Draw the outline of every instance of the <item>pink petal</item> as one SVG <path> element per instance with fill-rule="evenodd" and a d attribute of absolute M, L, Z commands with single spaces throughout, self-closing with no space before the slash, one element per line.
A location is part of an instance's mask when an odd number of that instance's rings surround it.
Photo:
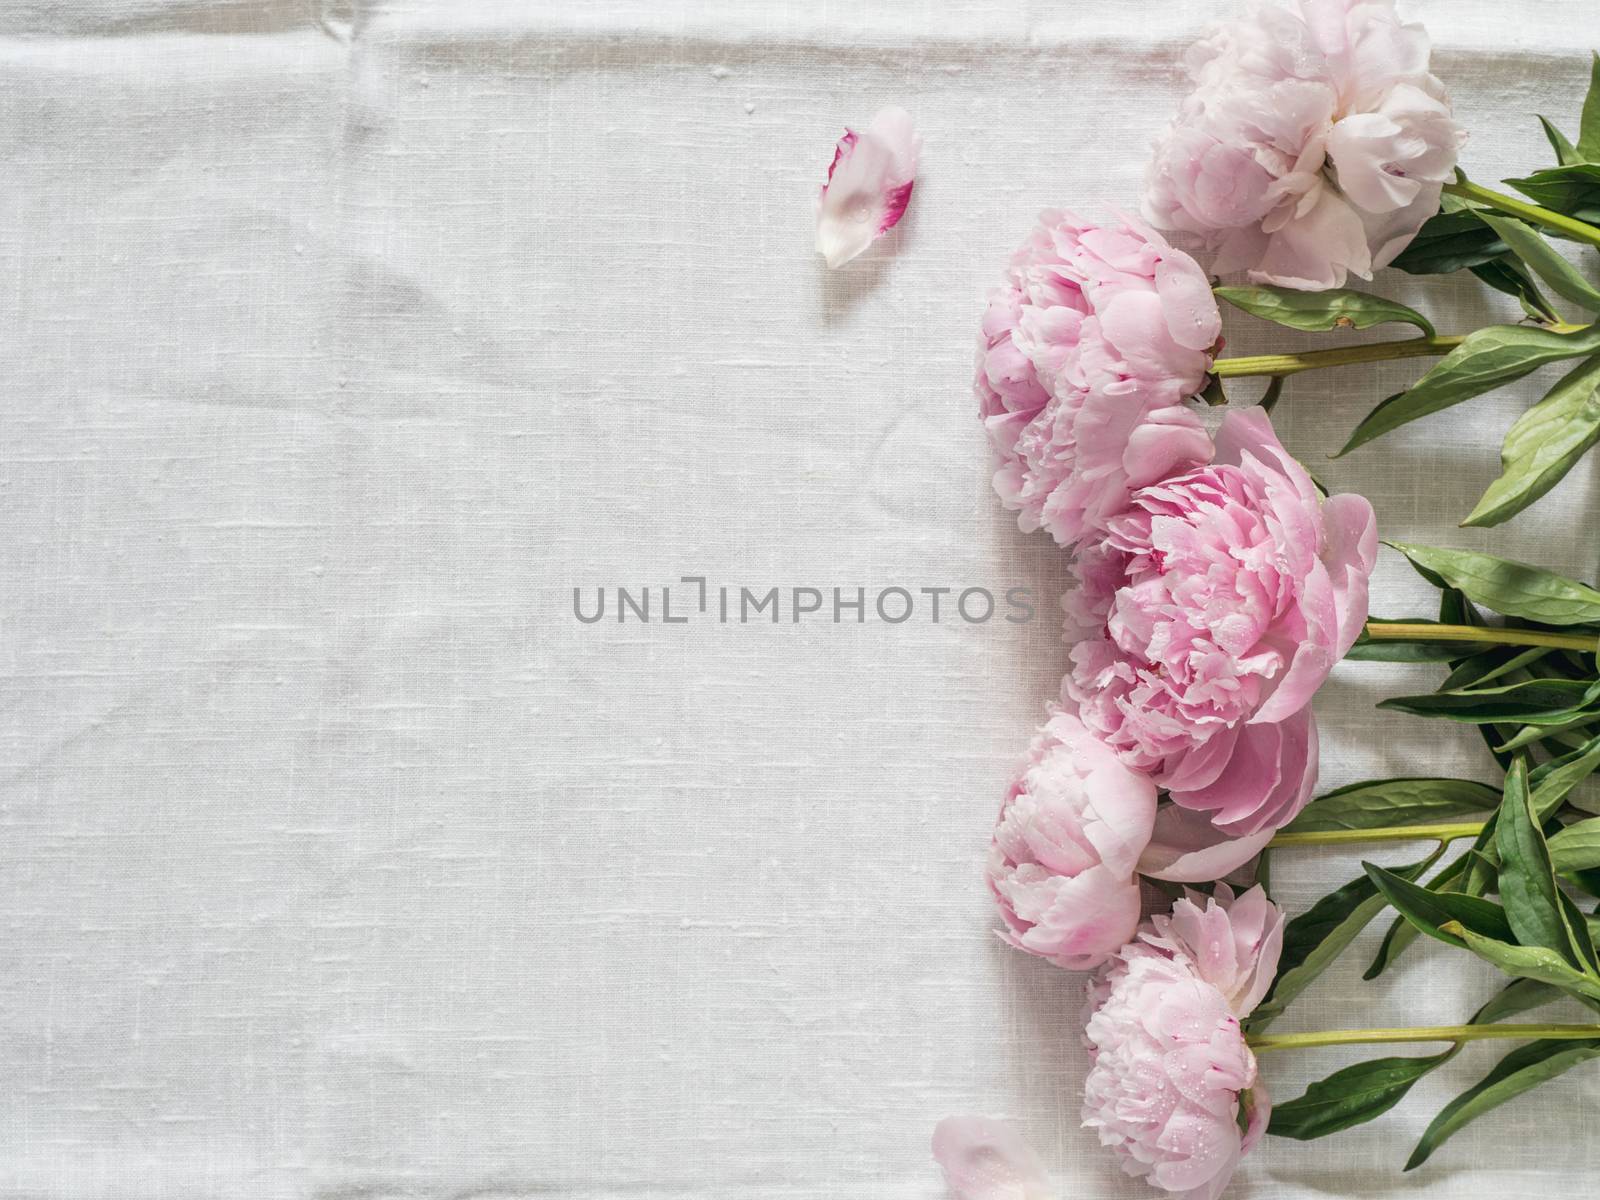
<path fill-rule="evenodd" d="M 1407 132 L 1381 112 L 1352 114 L 1335 123 L 1328 139 L 1328 152 L 1337 165 L 1339 184 L 1361 209 L 1374 213 L 1384 213 L 1407 207 L 1417 196 L 1422 183 L 1386 169 L 1403 156 L 1394 146 Z"/>
<path fill-rule="evenodd" d="M 1213 825 L 1207 815 L 1168 804 L 1158 811 L 1153 837 L 1139 863 L 1140 873 L 1154 878 L 1178 882 L 1208 882 L 1225 877 L 1254 859 L 1271 839 L 1273 831 L 1267 830 L 1247 837 L 1231 838 Z"/>
<path fill-rule="evenodd" d="M 932 1145 L 933 1156 L 943 1170 L 953 1200 L 1055 1200 L 1056 1195 L 1049 1183 L 1042 1162 L 1012 1124 L 980 1116 L 956 1116 L 944 1118 L 935 1129 Z"/>
<path fill-rule="evenodd" d="M 1347 493 L 1330 497 L 1323 506 L 1323 517 L 1327 542 L 1326 562 L 1333 589 L 1338 623 L 1336 653 L 1341 658 L 1358 637 L 1367 619 L 1369 578 L 1376 562 L 1378 543 L 1375 513 L 1369 501 L 1357 494 Z"/>
<path fill-rule="evenodd" d="M 1224 770 L 1232 756 L 1242 726 L 1235 725 L 1218 731 L 1197 747 L 1185 753 L 1175 762 L 1169 762 L 1158 782 L 1169 790 L 1190 791 L 1209 785 Z"/>
<path fill-rule="evenodd" d="M 1026 930 L 1016 930 L 1006 908 L 1007 901 L 1015 905 L 1016 887 L 996 888 L 1009 928 L 997 931 L 1002 940 L 1016 948 L 1046 959 L 1065 970 L 1087 970 L 1098 966 L 1135 936 L 1141 913 L 1141 891 L 1134 877 L 1116 875 L 1101 863 L 1074 877 L 1054 880 L 1048 909 L 1030 914 L 1035 919 Z"/>
<path fill-rule="evenodd" d="M 1265 1081 L 1258 1075 L 1250 1091 L 1247 1103 L 1247 1125 L 1242 1137 L 1241 1152 L 1247 1152 L 1254 1148 L 1266 1131 L 1270 1119 L 1271 1109 L 1271 1098 Z M 1281 939 L 1281 920 L 1278 932 Z M 1274 955 L 1274 966 L 1277 959 Z"/>
<path fill-rule="evenodd" d="M 1371 279 L 1372 257 L 1362 219 L 1355 209 L 1332 189 L 1324 186 L 1310 209 L 1269 237 L 1264 255 L 1248 276 L 1255 282 L 1309 290 L 1322 290 L 1344 286 L 1348 273 Z"/>
<path fill-rule="evenodd" d="M 914 130 L 910 116 L 903 109 L 892 107 L 881 110 L 863 132 L 848 131 L 838 144 L 818 201 L 816 246 L 831 268 L 836 268 L 856 257 L 877 238 L 898 223 L 906 210 L 913 188 L 921 140 Z"/>
<path fill-rule="evenodd" d="M 1388 213 L 1363 215 L 1367 238 L 1372 248 L 1372 267 L 1376 269 L 1388 266 L 1412 241 L 1422 226 L 1439 208 L 1441 184 L 1427 183 L 1420 187 L 1418 195 L 1409 206 Z"/>
<path fill-rule="evenodd" d="M 1208 813 L 1218 827 L 1234 836 L 1270 831 L 1288 822 L 1305 804 L 1316 781 L 1317 730 L 1309 705 L 1276 724 L 1249 724 L 1243 729 L 1234 754 L 1224 771 L 1208 787 L 1190 792 L 1173 792 L 1173 801 L 1180 806 Z"/>
<path fill-rule="evenodd" d="M 1156 285 L 1165 306 L 1170 335 L 1179 345 L 1195 350 L 1208 351 L 1221 335 L 1221 317 L 1207 277 L 1191 256 L 1167 254 L 1157 266 Z"/>
<path fill-rule="evenodd" d="M 1276 434 L 1267 412 L 1259 407 L 1230 408 L 1225 413 L 1216 437 L 1216 462 L 1239 465 L 1248 457 L 1254 457 L 1268 464 L 1288 478 L 1304 501 L 1313 508 L 1321 503 L 1321 495 L 1301 464 L 1283 447 Z"/>

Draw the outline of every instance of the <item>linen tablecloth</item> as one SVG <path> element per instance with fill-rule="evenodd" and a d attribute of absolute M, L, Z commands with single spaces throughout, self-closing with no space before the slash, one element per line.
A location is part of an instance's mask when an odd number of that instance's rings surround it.
<path fill-rule="evenodd" d="M 5 384 L 0 453 L 0 1196 L 72 1199 L 215 1198 L 934 1199 L 944 1194 L 927 1145 L 939 1117 L 971 1110 L 1015 1118 L 1070 1196 L 1144 1196 L 1078 1126 L 1080 980 L 996 941 L 981 861 L 1004 784 L 1064 670 L 1055 605 L 1068 565 L 1044 535 L 1023 536 L 994 499 L 968 382 L 981 297 L 1041 206 L 1105 213 L 1136 205 L 1147 147 L 1181 94 L 1180 51 L 1233 2 L 976 0 L 488 2 L 480 0 L 12 0 L 0 14 L 0 346 Z M 1516 554 L 1592 579 L 1600 568 L 1593 462 L 1516 520 L 1492 532 L 1454 527 L 1495 472 L 1499 436 L 1551 372 L 1328 462 L 1360 414 L 1418 373 L 1403 361 L 1296 377 L 1276 415 L 1284 439 L 1330 487 L 1371 497 L 1386 537 Z M 1580 1069 L 1482 1120 L 1403 1181 L 1397 1169 L 1432 1113 L 1497 1057 L 1476 1045 L 1376 1124 L 1307 1146 L 1268 1139 L 1229 1193 L 1246 1198 L 1574 1194 L 1600 1165 L 1600 1071 Z M 1600 19 L 1592 0 L 1410 0 L 1471 137 L 1462 162 L 1485 180 L 1545 165 L 1535 111 L 1573 128 Z M 848 269 L 830 275 L 812 252 L 812 201 L 839 131 L 890 102 L 911 110 L 927 144 L 906 222 Z M 1347 663 L 1319 696 L 1325 788 L 1376 775 L 1495 773 L 1472 732 L 1373 712 L 1382 695 L 1434 686 L 1436 670 Z M 1281 1022 L 1282 1029 L 1460 1020 L 1496 986 L 1494 974 L 1425 943 L 1376 984 L 1359 982 L 1380 924 Z M 871 597 L 892 588 L 1029 588 L 1041 601 L 1034 621 L 876 620 Z M 869 619 L 715 621 L 719 588 L 867 590 Z M 1447 332 L 1518 313 L 1473 282 L 1383 274 L 1377 289 L 1425 308 Z M 1292 911 L 1355 874 L 1358 854 L 1280 854 L 1273 883 Z M 577 621 L 572 591 L 652 590 L 652 621 Z M 1429 590 L 1386 550 L 1373 610 L 1392 617 L 1428 611 Z M 1363 1051 L 1265 1058 L 1279 1099 Z M 1232 313 L 1226 331 L 1236 352 L 1310 344 Z"/>

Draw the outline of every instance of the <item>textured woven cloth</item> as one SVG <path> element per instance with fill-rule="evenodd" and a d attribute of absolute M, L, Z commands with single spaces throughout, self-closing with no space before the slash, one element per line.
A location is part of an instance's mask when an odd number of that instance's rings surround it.
<path fill-rule="evenodd" d="M 0 12 L 0 361 L 0 1066 L 0 1196 L 85 1200 L 556 1196 L 576 1200 L 934 1200 L 944 1193 L 927 1146 L 936 1119 L 969 1110 L 1016 1118 L 1070 1196 L 1144 1196 L 1078 1126 L 1080 979 L 1001 946 L 980 866 L 1006 780 L 1064 669 L 1055 606 L 1067 563 L 1044 535 L 1022 536 L 992 496 L 968 382 L 981 296 L 1040 206 L 1100 211 L 1135 205 L 1148 144 L 1178 100 L 1180 50 L 1230 2 L 655 0 L 318 4 L 317 0 L 11 0 Z M 1403 362 L 1296 377 L 1277 412 L 1283 439 L 1332 488 L 1366 493 L 1388 538 L 1514 552 L 1592 579 L 1600 568 L 1595 463 L 1498 531 L 1455 528 L 1495 471 L 1499 436 L 1552 372 L 1327 462 L 1359 416 L 1418 372 Z M 1582 1068 L 1482 1120 L 1401 1185 L 1397 1169 L 1433 1111 L 1498 1057 L 1473 1046 L 1379 1123 L 1312 1145 L 1267 1140 L 1234 1183 L 1240 1200 L 1404 1195 L 1444 1200 L 1572 1190 L 1600 1166 L 1600 1070 Z M 1471 137 L 1462 162 L 1484 180 L 1544 165 L 1534 111 L 1572 128 L 1600 23 L 1591 0 L 1413 0 Z M 923 170 L 904 223 L 848 269 L 829 275 L 812 252 L 812 200 L 840 130 L 889 102 L 909 108 L 926 138 Z M 1320 698 L 1325 787 L 1375 775 L 1494 774 L 1471 732 L 1373 712 L 1382 695 L 1434 686 L 1436 670 L 1342 664 Z M 1425 943 L 1375 985 L 1359 981 L 1376 929 L 1280 1023 L 1283 1029 L 1461 1020 L 1496 986 L 1493 974 Z M 1473 283 L 1383 275 L 1377 288 L 1425 308 L 1445 332 L 1515 312 Z M 1275 861 L 1276 894 L 1295 910 L 1355 873 L 1358 855 L 1296 853 Z M 971 622 L 948 608 L 964 588 L 1031 590 L 1036 620 Z M 652 589 L 652 621 L 576 620 L 572 591 Z M 1426 611 L 1428 589 L 1386 551 L 1373 611 L 1395 617 Z M 1264 1058 L 1280 1099 L 1360 1051 Z M 781 591 L 782 619 L 716 620 L 722 588 Z M 1235 352 L 1311 344 L 1229 315 Z M 873 598 L 899 586 L 920 606 L 900 624 L 878 619 Z M 823 615 L 791 620 L 795 587 L 819 590 Z M 952 588 L 935 623 L 921 588 Z"/>

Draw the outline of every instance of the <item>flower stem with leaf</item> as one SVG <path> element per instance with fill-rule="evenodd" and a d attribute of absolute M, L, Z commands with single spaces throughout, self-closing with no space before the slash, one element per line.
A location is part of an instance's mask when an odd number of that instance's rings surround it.
<path fill-rule="evenodd" d="M 1513 646 L 1542 647 L 1590 652 L 1600 649 L 1600 637 L 1584 634 L 1564 634 L 1551 631 L 1426 623 L 1370 622 L 1365 626 L 1365 637 L 1371 641 L 1413 641 L 1457 642 Z"/>
<path fill-rule="evenodd" d="M 1418 1042 L 1459 1042 L 1496 1039 L 1551 1040 L 1600 1039 L 1600 1024 L 1503 1024 L 1494 1025 L 1419 1026 L 1415 1027 L 1333 1030 L 1294 1034 L 1257 1034 L 1247 1036 L 1247 1043 L 1257 1052 L 1279 1049 L 1295 1049 L 1342 1045 L 1411 1043 Z"/>
<path fill-rule="evenodd" d="M 1360 829 L 1344 829 L 1278 833 L 1269 844 L 1269 849 L 1316 845 L 1332 845 L 1395 841 L 1435 841 L 1446 843 L 1478 835 L 1484 830 L 1484 821 L 1406 825 Z"/>
<path fill-rule="evenodd" d="M 1347 364 L 1446 354 L 1462 343 L 1462 336 L 1428 336 L 1289 354 L 1275 354 L 1217 359 L 1211 373 L 1220 378 L 1263 376 L 1282 376 L 1310 370 Z"/>
<path fill-rule="evenodd" d="M 1600 247 L 1600 228 L 1578 219 L 1482 186 L 1467 180 L 1463 179 L 1443 185 L 1445 193 L 1475 202 L 1530 222 L 1542 225 L 1594 246 Z"/>

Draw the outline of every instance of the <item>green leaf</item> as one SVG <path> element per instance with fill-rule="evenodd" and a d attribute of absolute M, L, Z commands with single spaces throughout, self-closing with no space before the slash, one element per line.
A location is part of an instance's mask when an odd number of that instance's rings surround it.
<path fill-rule="evenodd" d="M 1388 1057 L 1352 1065 L 1310 1085 L 1302 1096 L 1273 1108 L 1267 1132 L 1277 1136 L 1309 1141 L 1375 1119 L 1398 1103 L 1419 1079 L 1454 1056 L 1458 1049 L 1452 1048 L 1428 1057 Z"/>
<path fill-rule="evenodd" d="M 1461 894 L 1471 897 L 1482 897 L 1497 880 L 1497 867 L 1485 861 L 1484 854 L 1493 854 L 1495 814 L 1490 812 L 1472 847 L 1440 870 L 1425 886 L 1429 892 Z M 1402 914 L 1392 922 L 1374 959 L 1363 976 L 1367 980 L 1374 979 L 1390 966 L 1422 932 Z"/>
<path fill-rule="evenodd" d="M 1592 713 L 1581 716 L 1573 721 L 1554 726 L 1526 726 L 1518 733 L 1500 745 L 1499 749 L 1510 753 L 1536 743 L 1549 741 L 1567 732 L 1587 725 L 1600 719 L 1600 713 Z"/>
<path fill-rule="evenodd" d="M 1362 976 L 1369 981 L 1378 978 L 1420 935 L 1420 930 L 1402 915 L 1394 918 L 1386 932 L 1374 959 Z M 1426 886 L 1430 890 L 1441 890 L 1465 868 L 1464 858 L 1451 864 Z"/>
<path fill-rule="evenodd" d="M 1596 735 L 1575 751 L 1535 768 L 1530 774 L 1533 802 L 1538 819 L 1542 822 L 1550 818 L 1573 788 L 1600 768 L 1600 735 Z"/>
<path fill-rule="evenodd" d="M 1387 930 L 1374 959 L 1363 974 L 1362 979 L 1368 981 L 1378 978 L 1421 935 L 1417 927 L 1401 916 L 1394 919 Z"/>
<path fill-rule="evenodd" d="M 1471 1020 L 1470 1024 L 1482 1024 L 1493 1023 L 1543 1006 L 1561 999 L 1566 995 L 1561 989 L 1537 980 L 1519 979 L 1514 980 L 1487 1002 Z"/>
<path fill-rule="evenodd" d="M 1545 116 L 1539 115 L 1538 117 L 1547 138 L 1557 157 L 1558 164 L 1563 166 L 1581 162 L 1582 159 L 1569 139 L 1563 134 Z"/>
<path fill-rule="evenodd" d="M 1600 349 L 1600 326 L 1589 326 L 1569 334 L 1536 327 L 1513 325 L 1488 326 L 1471 333 L 1408 390 L 1384 400 L 1362 420 L 1336 458 L 1405 424 L 1444 409 L 1522 377 L 1548 363 L 1592 354 Z"/>
<path fill-rule="evenodd" d="M 1311 1140 L 1374 1119 L 1390 1109 L 1407 1094 L 1417 1080 L 1455 1056 L 1462 1046 L 1459 1042 L 1439 1054 L 1416 1058 L 1405 1057 L 1379 1059 L 1345 1068 L 1311 1085 L 1301 1097 L 1274 1108 L 1268 1133 L 1300 1140 Z M 1530 980 L 1515 980 L 1475 1013 L 1469 1024 L 1492 1023 L 1560 999 L 1563 993 L 1550 985 Z"/>
<path fill-rule="evenodd" d="M 1600 354 L 1565 375 L 1541 402 L 1520 416 L 1506 435 L 1501 454 L 1502 472 L 1463 524 L 1470 526 L 1496 526 L 1530 505 L 1557 484 L 1577 462 L 1600 438 Z"/>
<path fill-rule="evenodd" d="M 1577 152 L 1588 162 L 1600 161 L 1600 53 L 1592 53 L 1591 80 L 1581 113 L 1579 133 L 1576 145 Z"/>
<path fill-rule="evenodd" d="M 1474 724 L 1507 723 L 1538 725 L 1559 725 L 1569 721 L 1588 696 L 1589 687 L 1584 681 L 1563 679 L 1533 679 L 1504 686 L 1389 698 L 1379 703 L 1377 708 Z"/>
<path fill-rule="evenodd" d="M 1485 836 L 1481 836 L 1477 843 L 1464 854 L 1464 868 L 1460 883 L 1455 890 L 1480 898 L 1495 887 L 1498 881 L 1498 854 L 1492 829 L 1486 822 Z"/>
<path fill-rule="evenodd" d="M 1460 590 L 1450 585 L 1440 576 L 1415 560 L 1407 560 L 1416 572 L 1441 590 L 1439 609 L 1439 622 L 1447 624 L 1460 624 L 1482 628 L 1486 623 L 1475 607 Z"/>
<path fill-rule="evenodd" d="M 1426 1161 L 1446 1139 L 1477 1117 L 1581 1063 L 1600 1056 L 1600 1038 L 1570 1041 L 1548 1039 L 1531 1042 L 1512 1051 L 1480 1081 L 1445 1106 L 1428 1128 L 1406 1164 L 1406 1170 L 1414 1169 Z"/>
<path fill-rule="evenodd" d="M 1527 315 L 1536 321 L 1550 323 L 1558 321 L 1559 316 L 1541 292 L 1529 274 L 1523 269 L 1515 258 L 1508 255 L 1469 267 L 1472 273 L 1484 283 L 1517 299 Z"/>
<path fill-rule="evenodd" d="M 1410 564 L 1421 575 L 1434 578 L 1441 589 L 1439 612 L 1441 622 L 1481 627 L 1486 623 L 1475 607 L 1461 591 L 1449 585 L 1435 573 L 1414 561 Z M 1509 768 L 1510 756 L 1496 749 L 1496 744 L 1510 732 L 1509 726 L 1475 726 L 1482 741 L 1495 761 L 1504 770 Z M 1477 843 L 1480 847 L 1493 839 L 1480 837 Z M 1455 668 L 1463 665 L 1463 660 L 1452 664 Z M 1466 887 L 1457 890 L 1471 890 Z"/>
<path fill-rule="evenodd" d="M 1377 888 L 1400 913 L 1424 934 L 1459 947 L 1466 944 L 1464 934 L 1469 932 L 1487 940 L 1510 943 L 1514 936 L 1504 911 L 1500 906 L 1474 896 L 1453 892 L 1435 892 L 1412 883 L 1396 873 L 1365 861 L 1362 866 Z"/>
<path fill-rule="evenodd" d="M 1518 756 L 1506 778 L 1504 797 L 1496 821 L 1496 844 L 1500 858 L 1499 891 L 1508 919 L 1519 943 L 1525 947 L 1542 946 L 1570 958 L 1574 950 L 1558 899 L 1558 890 L 1544 838 L 1532 815 L 1529 796 L 1527 760 Z"/>
<path fill-rule="evenodd" d="M 1264 285 L 1231 285 L 1214 288 L 1217 297 L 1250 314 L 1286 327 L 1307 331 L 1321 331 L 1342 328 L 1364 329 L 1380 324 L 1394 322 L 1412 324 L 1428 336 L 1435 336 L 1436 331 L 1428 319 L 1406 305 L 1352 289 L 1333 289 L 1314 292 Z"/>
<path fill-rule="evenodd" d="M 1524 178 L 1506 180 L 1509 184 L 1540 205 L 1582 220 L 1592 221 L 1600 217 L 1600 162 L 1569 164 L 1536 172 Z"/>
<path fill-rule="evenodd" d="M 1389 542 L 1390 546 L 1406 556 L 1412 563 L 1442 579 L 1474 601 L 1504 615 L 1559 626 L 1600 623 L 1600 592 L 1589 586 L 1524 563 L 1480 553 Z"/>
<path fill-rule="evenodd" d="M 1600 867 L 1600 816 L 1574 823 L 1553 836 L 1547 844 L 1553 869 L 1560 874 Z"/>
<path fill-rule="evenodd" d="M 1587 924 L 1585 916 L 1570 897 L 1565 892 L 1557 890 L 1557 898 L 1569 935 L 1570 944 L 1575 952 L 1578 964 L 1591 978 L 1600 978 L 1600 952 L 1597 952 L 1592 933 Z"/>
<path fill-rule="evenodd" d="M 1532 647 L 1520 652 L 1511 647 L 1500 646 L 1461 661 L 1454 669 L 1438 690 L 1451 691 L 1473 686 L 1481 687 L 1494 680 L 1531 666 L 1552 652 L 1550 647 Z"/>
<path fill-rule="evenodd" d="M 1441 869 L 1425 886 L 1427 891 L 1436 893 L 1449 892 L 1480 898 L 1496 881 L 1497 870 L 1483 859 L 1485 854 L 1493 854 L 1495 814 L 1491 812 L 1487 816 L 1483 829 L 1474 840 L 1473 847 Z M 1422 934 L 1419 928 L 1401 914 L 1391 923 L 1375 957 L 1362 977 L 1367 980 L 1377 979 Z M 1441 617 L 1453 622 L 1477 624 L 1477 615 L 1471 604 L 1455 589 L 1446 589 L 1441 600 Z M 1504 765 L 1509 769 L 1510 759 L 1505 756 Z"/>
<path fill-rule="evenodd" d="M 1327 895 L 1286 925 L 1277 974 L 1268 996 L 1250 1015 L 1245 1025 L 1252 1033 L 1264 1029 L 1340 954 L 1388 903 L 1365 874 Z M 1434 864 L 1443 852 L 1443 844 L 1427 860 L 1396 869 L 1396 874 L 1411 881 Z"/>
<path fill-rule="evenodd" d="M 1600 293 L 1577 269 L 1534 229 L 1519 220 L 1495 214 L 1484 213 L 1483 218 L 1500 236 L 1517 256 L 1549 285 L 1559 295 L 1591 312 L 1600 312 Z"/>
<path fill-rule="evenodd" d="M 1411 274 L 1445 274 L 1486 263 L 1502 257 L 1509 251 L 1505 244 L 1481 219 L 1477 209 L 1464 206 L 1454 209 L 1448 208 L 1427 220 L 1405 250 L 1390 265 Z"/>
<path fill-rule="evenodd" d="M 1363 979 L 1369 981 L 1378 977 L 1420 936 L 1420 931 L 1402 915 L 1394 918 L 1385 933 L 1377 953 L 1363 975 Z M 1425 885 L 1427 890 L 1436 892 L 1446 890 L 1461 874 L 1466 866 L 1464 856 L 1448 864 L 1431 880 Z"/>
<path fill-rule="evenodd" d="M 1444 934 L 1453 935 L 1474 954 L 1514 977 L 1534 979 L 1555 985 L 1576 996 L 1600 1000 L 1600 981 L 1571 965 L 1564 956 L 1556 951 L 1540 946 L 1529 947 L 1482 935 L 1464 927 L 1458 922 L 1449 922 L 1439 927 Z"/>
<path fill-rule="evenodd" d="M 1494 788 L 1471 780 L 1421 777 L 1368 781 L 1342 787 L 1313 800 L 1282 832 L 1288 833 L 1367 829 L 1437 822 L 1495 807 L 1501 798 Z"/>

